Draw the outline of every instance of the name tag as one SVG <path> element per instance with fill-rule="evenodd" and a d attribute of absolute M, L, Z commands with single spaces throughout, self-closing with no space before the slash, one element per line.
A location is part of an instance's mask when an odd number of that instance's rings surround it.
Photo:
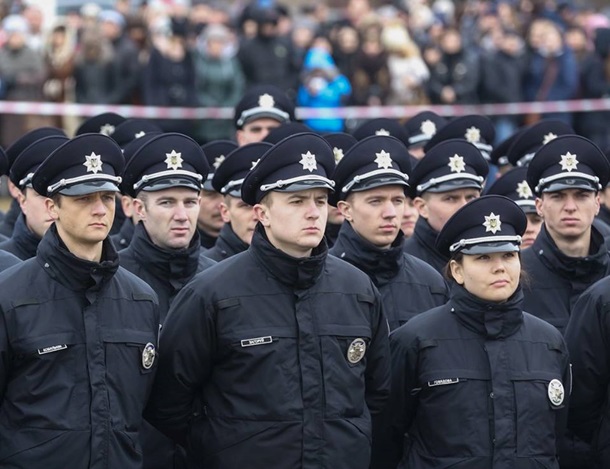
<path fill-rule="evenodd" d="M 63 345 L 57 345 L 46 347 L 42 349 L 38 349 L 38 354 L 41 355 L 51 353 L 62 350 L 67 349 L 67 345 L 65 344 Z"/>
<path fill-rule="evenodd" d="M 428 382 L 428 387 L 432 387 L 439 386 L 455 384 L 460 382 L 460 378 L 449 378 L 445 379 L 441 379 Z"/>
<path fill-rule="evenodd" d="M 260 345 L 269 344 L 273 342 L 273 340 L 271 336 L 264 336 L 266 337 L 261 337 L 241 340 L 241 346 L 244 347 L 248 347 Z"/>

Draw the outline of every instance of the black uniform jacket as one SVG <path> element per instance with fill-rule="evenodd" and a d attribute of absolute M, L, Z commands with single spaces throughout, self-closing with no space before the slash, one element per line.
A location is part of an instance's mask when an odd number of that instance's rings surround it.
<path fill-rule="evenodd" d="M 204 251 L 205 256 L 217 262 L 219 262 L 227 258 L 244 251 L 247 250 L 249 245 L 240 239 L 233 230 L 230 223 L 226 223 L 221 230 L 216 242 L 212 248 Z"/>
<path fill-rule="evenodd" d="M 215 244 L 218 238 L 210 235 L 200 229 L 197 229 L 198 233 L 199 233 L 199 237 L 202 248 L 207 249 L 211 249 Z"/>
<path fill-rule="evenodd" d="M 597 282 L 580 296 L 574 307 L 574 313 L 570 319 L 565 335 L 573 366 L 574 380 L 574 387 L 570 410 L 569 427 L 578 437 L 591 444 L 598 468 L 603 469 L 610 467 L 610 344 L 608 339 L 610 335 L 610 278 L 607 277 Z"/>
<path fill-rule="evenodd" d="M 214 265 L 214 261 L 204 256 L 201 252 L 199 237 L 196 231 L 189 246 L 184 249 L 174 250 L 164 249 L 157 246 L 152 242 L 142 223 L 138 223 L 130 245 L 125 249 L 119 252 L 120 265 L 139 277 L 154 289 L 158 296 L 162 324 L 169 309 L 172 301 L 177 294 L 196 274 Z"/>
<path fill-rule="evenodd" d="M 392 391 L 375 445 L 373 468 L 387 468 L 399 468 L 420 469 L 459 468 L 464 469 L 555 469 L 559 468 L 556 456 L 557 435 L 561 435 L 566 423 L 570 385 L 569 361 L 566 346 L 560 333 L 547 323 L 522 311 L 522 294 L 520 289 L 503 304 L 483 302 L 456 284 L 452 288 L 450 301 L 445 305 L 419 315 L 391 334 L 392 374 Z"/>
<path fill-rule="evenodd" d="M 10 253 L 22 260 L 26 260 L 35 256 L 40 239 L 37 235 L 36 235 L 27 227 L 24 215 L 20 214 L 15 224 L 13 234 L 11 238 L 1 243 L 0 244 L 0 250 L 2 250 Z"/>
<path fill-rule="evenodd" d="M 344 222 L 335 243 L 329 253 L 344 260 L 357 267 L 369 276 L 381 293 L 385 313 L 391 330 L 395 329 L 409 320 L 415 315 L 446 303 L 448 297 L 446 284 L 441 275 L 426 263 L 403 252 L 403 244 L 404 238 L 401 230 L 397 238 L 389 249 L 380 249 L 364 239 L 356 233 L 349 222 Z"/>
<path fill-rule="evenodd" d="M 424 261 L 430 265 L 440 273 L 442 274 L 449 261 L 449 258 L 440 253 L 435 247 L 435 241 L 438 234 L 429 224 L 426 219 L 421 217 L 417 220 L 413 235 L 404 242 L 404 251 L 413 256 Z"/>
<path fill-rule="evenodd" d="M 371 440 L 371 415 L 380 411 L 386 401 L 390 385 L 388 331 L 378 291 L 366 275 L 347 263 L 327 254 L 325 241 L 307 258 L 293 258 L 272 246 L 259 223 L 249 249 L 220 263 L 195 277 L 175 299 L 161 334 L 162 353 L 159 373 L 147 411 L 147 419 L 178 441 L 188 438 L 191 456 L 207 469 L 240 468 L 266 469 L 270 467 L 299 468 L 368 469 Z M 192 409 L 195 403 L 201 403 L 200 411 Z"/>
<path fill-rule="evenodd" d="M 151 388 L 156 364 L 154 357 L 159 327 L 159 314 L 156 296 L 148 285 L 119 266 L 116 252 L 107 238 L 104 245 L 101 264 L 78 259 L 68 251 L 52 224 L 40 243 L 37 256 L 22 263 L 0 276 L 0 418 L 0 467 L 27 469 L 42 467 L 49 469 L 80 468 L 140 468 L 142 457 L 138 442 L 138 434 L 142 421 L 142 412 Z"/>
<path fill-rule="evenodd" d="M 603 238 L 593 226 L 591 233 L 591 254 L 583 258 L 574 258 L 566 256 L 558 248 L 543 225 L 542 229 L 533 245 L 522 253 L 522 264 L 529 277 L 529 285 L 524 286 L 524 310 L 556 326 L 563 334 L 574 305 L 581 293 L 594 283 L 610 273 L 610 256 Z"/>
<path fill-rule="evenodd" d="M 110 236 L 111 239 L 115 246 L 118 251 L 122 250 L 129 246 L 130 243 L 135 231 L 135 226 L 131 218 L 125 218 L 120 228 L 119 232 L 115 234 Z"/>

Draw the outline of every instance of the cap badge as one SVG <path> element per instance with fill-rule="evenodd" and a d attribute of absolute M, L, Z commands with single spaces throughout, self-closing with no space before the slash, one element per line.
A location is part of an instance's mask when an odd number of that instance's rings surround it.
<path fill-rule="evenodd" d="M 380 136 L 389 136 L 391 135 L 389 131 L 385 129 L 382 128 L 375 131 L 375 135 Z"/>
<path fill-rule="evenodd" d="M 387 169 L 392 167 L 392 160 L 389 153 L 384 150 L 380 151 L 382 152 L 376 153 L 376 157 L 375 162 L 378 166 L 378 168 L 380 168 Z"/>
<path fill-rule="evenodd" d="M 86 161 L 82 164 L 87 168 L 87 172 L 91 172 L 95 174 L 102 171 L 102 166 L 101 155 L 96 155 L 93 151 L 90 155 L 85 155 Z"/>
<path fill-rule="evenodd" d="M 114 126 L 110 124 L 105 124 L 100 127 L 99 133 L 109 136 L 113 134 L 115 130 L 115 126 Z"/>
<path fill-rule="evenodd" d="M 433 121 L 429 120 L 426 120 L 421 123 L 420 130 L 426 137 L 430 138 L 435 135 L 437 130 L 436 125 Z"/>
<path fill-rule="evenodd" d="M 527 199 L 533 197 L 533 194 L 528 184 L 524 179 L 523 181 L 519 182 L 516 190 L 519 197 L 523 199 Z"/>
<path fill-rule="evenodd" d="M 315 157 L 316 156 L 309 151 L 307 153 L 303 154 L 301 154 L 302 158 L 299 162 L 302 166 L 303 170 L 307 170 L 310 172 L 312 172 L 317 169 L 317 163 Z"/>
<path fill-rule="evenodd" d="M 342 149 L 340 148 L 334 147 L 333 150 L 334 157 L 335 161 L 335 163 L 337 163 L 342 160 L 343 156 L 344 158 L 344 153 Z"/>
<path fill-rule="evenodd" d="M 562 404 L 564 400 L 565 394 L 563 385 L 560 380 L 554 379 L 549 382 L 548 388 L 548 397 L 550 401 L 553 405 L 558 406 Z"/>
<path fill-rule="evenodd" d="M 556 138 L 557 138 L 557 135 L 551 132 L 550 132 L 543 136 L 543 145 L 545 145 Z"/>
<path fill-rule="evenodd" d="M 167 168 L 170 169 L 177 170 L 182 167 L 183 160 L 181 156 L 181 153 L 174 150 L 172 150 L 171 153 L 166 153 L 166 158 L 165 163 L 167 164 Z"/>
<path fill-rule="evenodd" d="M 274 98 L 270 94 L 266 93 L 259 96 L 258 104 L 260 107 L 267 108 L 272 108 L 275 106 L 275 102 Z"/>
<path fill-rule="evenodd" d="M 361 338 L 355 338 L 351 343 L 348 349 L 347 354 L 347 358 L 350 363 L 355 364 L 359 362 L 364 357 L 366 350 L 366 342 Z"/>
<path fill-rule="evenodd" d="M 570 172 L 573 170 L 577 169 L 577 166 L 579 162 L 576 155 L 569 152 L 565 153 L 567 154 L 561 155 L 561 159 L 560 164 L 562 168 L 562 170 Z"/>
<path fill-rule="evenodd" d="M 492 211 L 489 216 L 485 216 L 485 221 L 482 225 L 486 228 L 486 232 L 490 232 L 494 235 L 497 231 L 501 231 L 501 226 L 500 215 L 495 215 Z"/>
<path fill-rule="evenodd" d="M 214 159 L 213 168 L 218 169 L 220 165 L 224 162 L 225 158 L 226 158 L 225 155 L 220 155 Z"/>
<path fill-rule="evenodd" d="M 134 137 L 136 138 L 134 139 L 138 139 L 146 135 L 146 132 L 142 130 L 142 131 L 135 133 Z"/>
<path fill-rule="evenodd" d="M 143 368 L 148 370 L 153 366 L 156 354 L 156 350 L 154 344 L 148 342 L 144 347 L 142 354 L 142 364 Z"/>
<path fill-rule="evenodd" d="M 465 164 L 464 159 L 462 156 L 455 154 L 454 156 L 449 158 L 449 161 L 448 165 L 450 168 L 452 173 L 453 172 L 459 173 L 465 171 Z"/>
<path fill-rule="evenodd" d="M 256 167 L 260 160 L 260 158 L 254 161 L 253 160 L 251 166 L 250 170 L 252 170 Z"/>
<path fill-rule="evenodd" d="M 465 139 L 469 142 L 474 144 L 475 143 L 479 143 L 481 138 L 480 129 L 474 126 L 467 129 L 465 135 Z"/>

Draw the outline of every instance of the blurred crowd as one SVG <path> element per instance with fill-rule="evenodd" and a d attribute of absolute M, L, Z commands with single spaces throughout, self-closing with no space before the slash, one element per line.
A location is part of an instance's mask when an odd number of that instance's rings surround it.
<path fill-rule="evenodd" d="M 335 107 L 349 105 L 403 105 L 497 103 L 607 97 L 610 87 L 610 20 L 606 10 L 558 0 L 399 0 L 384 4 L 367 0 L 348 0 L 335 9 L 318 0 L 291 7 L 269 0 L 255 0 L 251 3 L 203 2 L 166 2 L 118 0 L 110 11 L 91 3 L 51 20 L 38 8 L 19 1 L 5 8 L 0 34 L 0 98 L 7 100 L 167 106 L 234 106 L 249 86 L 262 83 L 279 85 L 301 107 Z M 45 124 L 68 128 L 77 125 L 64 116 L 3 116 L 0 122 L 0 145 L 7 145 L 28 130 Z M 192 121 L 170 120 L 159 123 L 165 131 L 180 130 L 203 143 L 232 136 L 232 122 L 220 120 Z M 553 115 L 573 126 L 578 133 L 592 139 L 603 148 L 610 146 L 606 130 L 610 117 L 606 112 Z M 539 114 L 494 117 L 499 143 L 523 124 L 537 121 Z M 319 132 L 339 131 L 356 124 L 336 119 L 320 119 L 305 122 Z"/>

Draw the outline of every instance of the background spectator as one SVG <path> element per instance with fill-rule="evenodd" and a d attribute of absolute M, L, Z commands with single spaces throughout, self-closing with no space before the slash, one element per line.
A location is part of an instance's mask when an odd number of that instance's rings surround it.
<path fill-rule="evenodd" d="M 375 21 L 362 26 L 362 42 L 355 59 L 355 68 L 352 76 L 348 76 L 352 84 L 353 90 L 351 103 L 355 105 L 368 105 L 375 106 L 384 104 L 387 97 L 390 91 L 390 76 L 387 63 L 388 56 L 381 42 L 381 25 Z"/>
<path fill-rule="evenodd" d="M 114 54 L 109 43 L 97 28 L 91 28 L 82 33 L 81 46 L 75 57 L 74 77 L 75 91 L 75 100 L 79 103 L 94 103 L 105 104 L 110 103 L 115 81 L 115 69 L 113 63 Z"/>

